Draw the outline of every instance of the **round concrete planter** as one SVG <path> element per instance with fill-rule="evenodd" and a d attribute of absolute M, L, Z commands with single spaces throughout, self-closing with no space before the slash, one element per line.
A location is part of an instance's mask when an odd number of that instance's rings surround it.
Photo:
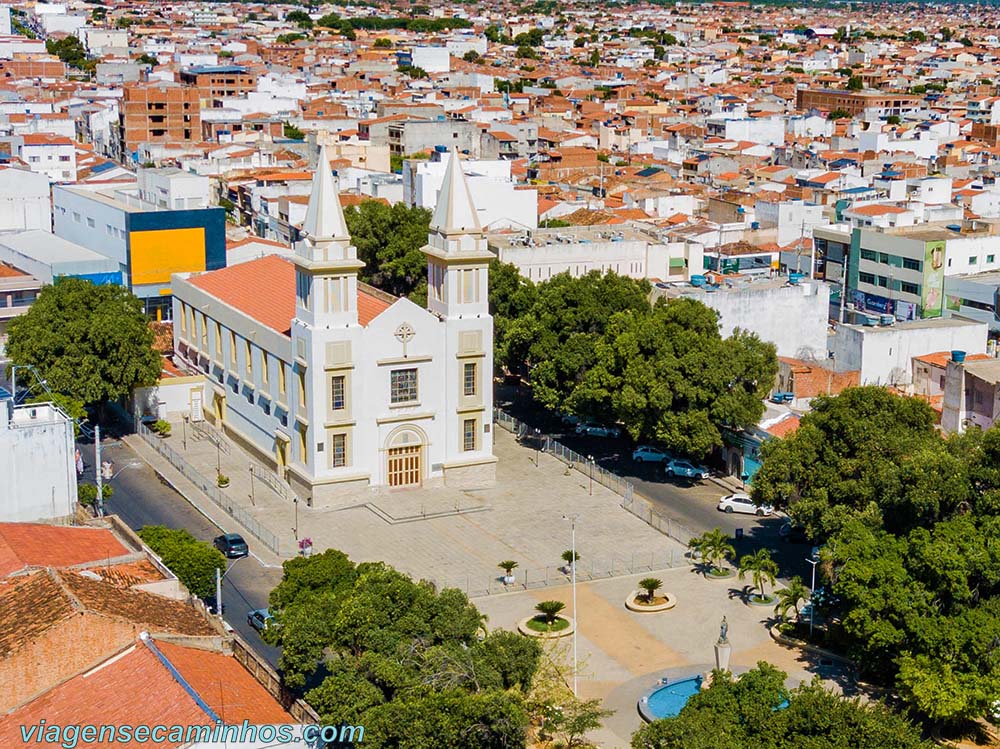
<path fill-rule="evenodd" d="M 747 598 L 747 603 L 752 606 L 763 607 L 774 607 L 777 601 L 777 597 L 773 595 L 766 596 L 764 600 L 757 600 L 754 594 Z"/>
<path fill-rule="evenodd" d="M 645 595 L 645 591 L 633 591 L 625 601 L 625 605 L 628 610 L 641 613 L 654 613 L 668 610 L 672 608 L 676 605 L 676 597 L 669 593 L 664 593 L 662 597 L 667 599 L 662 603 L 650 606 L 638 602 L 638 598 Z"/>
<path fill-rule="evenodd" d="M 712 580 L 727 581 L 732 579 L 736 576 L 736 572 L 729 568 L 722 568 L 726 574 L 722 575 L 714 574 L 706 571 L 703 575 L 705 579 Z"/>
<path fill-rule="evenodd" d="M 558 639 L 573 634 L 575 627 L 575 622 L 571 617 L 560 615 L 556 617 L 568 622 L 569 626 L 561 630 L 554 632 L 541 632 L 533 630 L 528 627 L 528 622 L 535 618 L 536 614 L 525 618 L 518 622 L 517 629 L 522 635 L 542 639 Z"/>

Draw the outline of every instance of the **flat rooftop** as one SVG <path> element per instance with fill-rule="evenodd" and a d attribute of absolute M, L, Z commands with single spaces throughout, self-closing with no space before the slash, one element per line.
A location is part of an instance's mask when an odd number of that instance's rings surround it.
<path fill-rule="evenodd" d="M 887 326 L 877 326 L 873 327 L 851 324 L 838 325 L 841 327 L 859 330 L 868 335 L 873 335 L 902 330 L 906 331 L 911 330 L 934 329 L 940 328 L 959 327 L 982 326 L 987 324 L 979 321 L 965 319 L 958 317 L 938 318 L 900 322 Z"/>
<path fill-rule="evenodd" d="M 8 248 L 31 259 L 50 265 L 54 263 L 67 262 L 108 262 L 110 258 L 44 230 L 32 230 L 24 232 L 0 235 L 0 246 Z"/>
<path fill-rule="evenodd" d="M 624 225 L 613 225 L 611 226 L 583 226 L 533 230 L 529 232 L 488 234 L 488 245 L 499 248 L 538 247 L 556 245 L 593 244 L 599 242 L 629 242 L 636 241 L 656 243 L 655 239 L 646 234 Z M 525 241 L 530 237 L 530 243 Z"/>
<path fill-rule="evenodd" d="M 995 385 L 1000 383 L 1000 359 L 990 358 L 985 359 L 967 360 L 964 364 L 965 371 L 980 379 Z"/>

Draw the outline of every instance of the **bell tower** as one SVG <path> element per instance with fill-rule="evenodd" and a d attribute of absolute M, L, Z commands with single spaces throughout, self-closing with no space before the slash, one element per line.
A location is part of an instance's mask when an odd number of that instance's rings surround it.
<path fill-rule="evenodd" d="M 488 315 L 488 265 L 493 256 L 488 249 L 485 236 L 480 225 L 457 150 L 453 148 L 430 226 L 428 244 L 422 249 L 428 259 L 428 309 L 446 319 L 463 317 Z"/>
<path fill-rule="evenodd" d="M 324 328 L 357 326 L 357 273 L 364 265 L 357 257 L 357 250 L 351 243 L 339 197 L 329 163 L 325 145 L 320 151 L 302 231 L 303 237 L 296 245 L 293 261 L 296 266 L 296 317 L 309 327 Z"/>

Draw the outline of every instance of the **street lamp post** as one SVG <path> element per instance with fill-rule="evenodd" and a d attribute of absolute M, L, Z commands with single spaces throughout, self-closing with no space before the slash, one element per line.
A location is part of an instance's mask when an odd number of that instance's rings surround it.
<path fill-rule="evenodd" d="M 241 560 L 248 557 L 244 556 L 236 559 L 228 565 L 224 574 L 219 567 L 216 568 L 216 595 L 215 600 L 216 608 L 216 612 L 221 620 L 223 617 L 223 612 L 221 588 L 222 581 L 236 565 Z"/>
<path fill-rule="evenodd" d="M 574 696 L 578 696 L 578 643 L 577 634 L 579 630 L 579 621 L 577 607 L 576 574 L 575 527 L 579 514 L 563 515 L 563 519 L 571 521 L 571 564 L 572 605 L 574 622 L 573 641 L 573 690 Z"/>
<path fill-rule="evenodd" d="M 814 596 L 815 592 L 815 584 L 816 566 L 820 560 L 814 552 L 805 560 L 811 564 L 812 568 L 811 586 L 810 589 L 810 626 L 809 635 L 811 641 L 813 636 L 815 604 Z"/>
<path fill-rule="evenodd" d="M 541 445 L 540 440 L 540 429 L 536 427 L 534 431 L 535 433 L 536 457 L 536 468 L 540 467 L 539 466 L 540 456 L 540 449 Z"/>
<path fill-rule="evenodd" d="M 594 459 L 592 455 L 587 456 L 590 468 L 589 473 L 589 493 L 592 497 L 593 491 L 593 477 L 594 463 Z"/>

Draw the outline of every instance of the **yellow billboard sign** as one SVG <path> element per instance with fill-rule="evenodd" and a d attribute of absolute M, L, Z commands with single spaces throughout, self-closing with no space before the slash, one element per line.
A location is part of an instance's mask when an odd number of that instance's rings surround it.
<path fill-rule="evenodd" d="M 131 281 L 132 285 L 158 284 L 169 283 L 171 274 L 182 272 L 196 272 L 205 270 L 205 230 L 201 227 L 177 229 L 163 229 L 131 232 L 130 237 Z"/>

